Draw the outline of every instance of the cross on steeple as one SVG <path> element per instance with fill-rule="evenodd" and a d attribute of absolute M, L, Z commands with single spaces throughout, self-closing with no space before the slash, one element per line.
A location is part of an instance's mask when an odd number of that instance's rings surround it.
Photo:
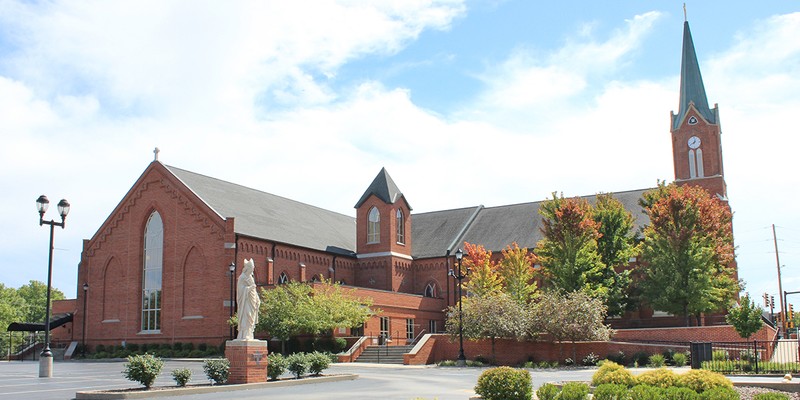
<path fill-rule="evenodd" d="M 158 155 L 160 151 L 161 150 L 157 147 L 155 147 L 153 151 L 154 155 L 154 161 L 158 161 Z"/>

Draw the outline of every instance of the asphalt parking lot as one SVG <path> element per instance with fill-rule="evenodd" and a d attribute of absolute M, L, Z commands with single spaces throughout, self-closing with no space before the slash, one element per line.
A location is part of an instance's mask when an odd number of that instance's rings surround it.
<path fill-rule="evenodd" d="M 199 400 L 226 399 L 261 399 L 280 400 L 313 399 L 351 399 L 412 400 L 416 399 L 437 400 L 465 400 L 474 394 L 473 388 L 484 368 L 468 368 L 347 363 L 343 364 L 333 364 L 324 374 L 358 374 L 357 380 L 307 384 L 288 387 L 277 387 L 171 397 L 170 398 Z M 140 386 L 122 376 L 125 361 L 85 362 L 54 362 L 53 378 L 38 378 L 38 361 L 0 361 L 0 399 L 51 400 L 73 399 L 78 391 L 133 388 Z M 589 381 L 595 368 L 573 369 L 531 370 L 534 389 L 547 382 L 570 381 L 574 380 Z M 166 360 L 162 372 L 153 386 L 174 386 L 170 371 L 180 368 L 190 368 L 193 373 L 190 384 L 207 383 L 200 361 Z M 780 377 L 730 377 L 735 381 L 780 381 Z M 635 369 L 634 375 L 646 369 Z"/>
<path fill-rule="evenodd" d="M 332 364 L 325 374 L 357 374 L 360 378 L 350 381 L 320 383 L 287 387 L 245 390 L 232 392 L 201 394 L 173 397 L 181 399 L 263 399 L 278 400 L 301 399 L 410 399 L 465 400 L 474 394 L 473 388 L 483 368 L 466 368 L 423 366 L 391 366 L 375 364 Z M 38 362 L 30 361 L 0 362 L 0 399 L 21 399 L 30 400 L 73 399 L 77 391 L 132 388 L 139 384 L 127 380 L 122 374 L 124 363 L 120 361 L 98 362 L 55 362 L 52 378 L 38 378 Z M 162 372 L 154 386 L 174 386 L 171 376 L 171 370 L 188 367 L 193 373 L 191 383 L 207 383 L 199 361 L 166 361 Z M 568 371 L 548 370 L 532 372 L 535 387 L 549 381 L 589 379 L 594 370 L 580 370 Z"/>

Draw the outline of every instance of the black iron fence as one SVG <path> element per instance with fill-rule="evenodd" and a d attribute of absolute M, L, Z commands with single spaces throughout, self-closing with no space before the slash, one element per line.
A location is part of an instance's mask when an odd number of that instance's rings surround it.
<path fill-rule="evenodd" d="M 690 345 L 692 368 L 701 368 L 725 374 L 748 374 L 797 373 L 800 369 L 800 348 L 798 344 L 798 339 L 783 339 L 772 341 L 726 342 L 694 342 Z"/>

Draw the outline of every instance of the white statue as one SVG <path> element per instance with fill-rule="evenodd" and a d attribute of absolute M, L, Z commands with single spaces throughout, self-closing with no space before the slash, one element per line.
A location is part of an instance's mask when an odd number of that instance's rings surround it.
<path fill-rule="evenodd" d="M 258 322 L 258 314 L 261 301 L 260 300 L 254 278 L 254 261 L 251 259 L 245 259 L 242 273 L 238 279 L 237 286 L 237 302 L 238 308 L 237 312 L 238 320 L 238 334 L 237 339 L 244 340 L 253 340 L 255 327 Z"/>

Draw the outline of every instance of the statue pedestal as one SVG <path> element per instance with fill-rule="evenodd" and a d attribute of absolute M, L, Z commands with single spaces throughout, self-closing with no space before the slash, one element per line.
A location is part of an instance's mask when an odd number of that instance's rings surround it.
<path fill-rule="evenodd" d="M 238 339 L 226 341 L 225 356 L 230 362 L 229 376 L 227 382 L 234 384 L 267 382 L 268 349 L 267 342 L 262 340 L 243 340 Z"/>

